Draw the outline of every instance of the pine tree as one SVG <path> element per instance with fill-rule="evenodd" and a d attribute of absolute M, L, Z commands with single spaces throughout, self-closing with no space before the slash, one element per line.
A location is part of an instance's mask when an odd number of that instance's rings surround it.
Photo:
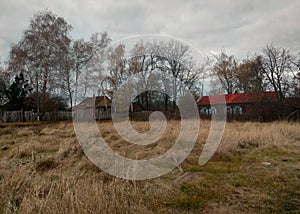
<path fill-rule="evenodd" d="M 25 99 L 28 94 L 30 91 L 31 90 L 28 83 L 28 80 L 25 80 L 24 77 L 23 73 L 20 73 L 20 74 L 16 76 L 14 81 L 8 89 L 7 89 L 6 93 L 8 100 L 8 101 L 5 105 L 6 110 L 13 111 L 23 110 L 26 108 L 25 103 Z"/>

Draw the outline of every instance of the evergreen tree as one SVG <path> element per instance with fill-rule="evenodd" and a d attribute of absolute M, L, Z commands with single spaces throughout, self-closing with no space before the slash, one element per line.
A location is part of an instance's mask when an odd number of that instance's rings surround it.
<path fill-rule="evenodd" d="M 29 92 L 30 92 L 30 88 L 28 82 L 28 80 L 25 80 L 24 77 L 23 73 L 20 73 L 20 74 L 16 76 L 14 81 L 11 85 L 7 90 L 6 93 L 8 100 L 8 101 L 5 105 L 6 109 L 10 111 L 14 111 L 23 110 L 26 108 L 25 103 L 25 99 Z"/>

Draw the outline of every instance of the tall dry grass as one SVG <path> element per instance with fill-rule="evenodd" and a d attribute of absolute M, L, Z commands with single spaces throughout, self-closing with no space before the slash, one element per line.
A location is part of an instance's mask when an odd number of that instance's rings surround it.
<path fill-rule="evenodd" d="M 0 213 L 143 213 L 174 213 L 191 212 L 189 206 L 194 206 L 197 210 L 204 207 L 193 204 L 197 202 L 198 198 L 181 198 L 178 187 L 179 183 L 202 179 L 199 174 L 188 175 L 184 173 L 190 170 L 199 169 L 197 165 L 199 156 L 209 132 L 210 121 L 202 121 L 200 125 L 200 133 L 194 149 L 186 161 L 179 167 L 163 177 L 147 181 L 129 181 L 113 177 L 100 170 L 89 161 L 79 146 L 71 123 L 65 123 L 49 124 L 38 126 L 12 127 L 5 127 L 0 129 Z M 300 124 L 287 122 L 260 123 L 250 122 L 233 122 L 227 124 L 221 143 L 213 160 L 221 160 L 224 154 L 239 155 L 243 152 L 256 150 L 279 149 L 288 153 L 300 151 Z M 167 151 L 173 144 L 179 133 L 180 125 L 179 121 L 169 121 L 166 132 L 158 142 L 147 146 L 131 145 L 122 139 L 113 128 L 112 121 L 98 122 L 99 129 L 104 138 L 115 151 L 129 158 L 140 159 L 155 157 Z M 142 133 L 149 130 L 149 122 L 133 122 L 133 126 Z M 224 210 L 223 206 L 218 210 Z M 185 168 L 189 164 L 189 168 Z"/>
<path fill-rule="evenodd" d="M 289 150 L 291 148 L 299 147 L 300 133 L 300 124 L 286 121 L 279 122 L 264 123 L 254 122 L 247 122 L 243 123 L 239 122 L 229 123 L 226 124 L 226 129 L 224 133 L 222 141 L 219 148 L 220 151 L 232 151 L 238 148 L 248 147 L 251 148 L 255 147 L 264 148 L 277 148 Z"/>

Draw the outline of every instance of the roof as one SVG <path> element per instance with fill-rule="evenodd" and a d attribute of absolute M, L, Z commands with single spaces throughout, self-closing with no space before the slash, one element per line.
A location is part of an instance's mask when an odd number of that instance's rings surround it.
<path fill-rule="evenodd" d="M 84 108 L 93 108 L 95 105 L 95 108 L 108 107 L 110 107 L 112 102 L 111 101 L 107 96 L 96 96 L 95 99 L 95 104 L 94 102 L 94 98 L 92 97 L 85 98 L 81 103 L 73 107 L 73 109 Z"/>
<path fill-rule="evenodd" d="M 277 93 L 273 91 L 270 91 L 266 92 L 259 92 L 245 93 L 227 94 L 208 96 L 203 96 L 198 103 L 198 105 L 202 106 L 209 105 L 213 105 L 224 104 L 226 99 L 226 104 L 232 104 L 253 103 L 257 103 L 262 101 L 266 101 L 275 102 L 277 98 L 276 94 Z"/>

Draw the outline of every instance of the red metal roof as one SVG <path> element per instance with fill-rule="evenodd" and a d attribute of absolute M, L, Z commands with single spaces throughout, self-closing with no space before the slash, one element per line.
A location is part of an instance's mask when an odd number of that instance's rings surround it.
<path fill-rule="evenodd" d="M 275 102 L 277 97 L 276 96 L 276 92 L 272 91 L 267 91 L 269 92 L 259 92 L 245 93 L 227 94 L 208 96 L 203 96 L 197 104 L 201 106 L 210 105 L 225 104 L 225 100 L 227 104 L 234 104 L 251 103 L 255 103 L 263 101 L 266 101 Z"/>

